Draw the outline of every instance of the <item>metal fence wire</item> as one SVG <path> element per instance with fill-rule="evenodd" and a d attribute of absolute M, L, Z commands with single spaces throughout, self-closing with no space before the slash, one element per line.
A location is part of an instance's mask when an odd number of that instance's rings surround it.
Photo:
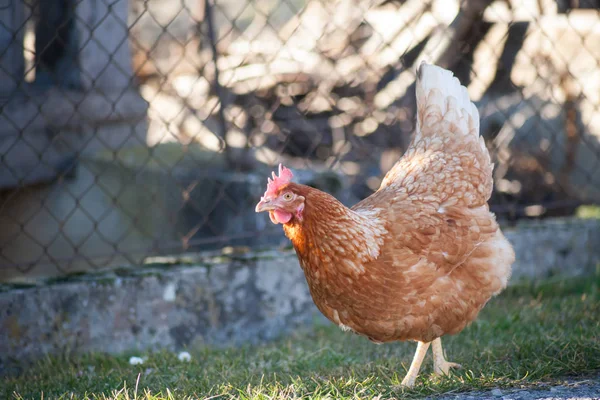
<path fill-rule="evenodd" d="M 504 224 L 518 219 L 573 215 L 580 204 L 600 204 L 600 0 L 549 0 L 255 0 L 0 0 L 0 281 L 19 281 L 123 265 L 138 265 L 149 256 L 236 246 L 265 247 L 283 244 L 281 230 L 253 210 L 273 166 L 281 162 L 294 169 L 299 180 L 328 191 L 349 205 L 370 194 L 408 145 L 414 127 L 416 66 L 423 60 L 451 69 L 467 87 L 482 116 L 481 130 L 495 162 L 495 189 L 490 206 Z"/>

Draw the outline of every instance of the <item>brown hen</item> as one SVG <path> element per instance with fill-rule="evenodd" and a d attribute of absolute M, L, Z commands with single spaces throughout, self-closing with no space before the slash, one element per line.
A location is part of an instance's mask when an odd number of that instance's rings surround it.
<path fill-rule="evenodd" d="M 458 333 L 474 320 L 487 301 L 506 287 L 514 260 L 514 251 L 500 230 L 487 204 L 493 187 L 490 156 L 479 133 L 479 115 L 466 90 L 450 72 L 435 66 L 423 64 L 419 67 L 416 91 L 418 112 L 416 133 L 406 153 L 386 175 L 378 191 L 349 209 L 330 195 L 313 188 L 291 182 L 292 172 L 280 166 L 278 176 L 274 175 L 255 211 L 268 211 L 273 222 L 282 224 L 286 235 L 292 242 L 305 275 L 314 302 L 325 316 L 345 330 L 351 330 L 377 343 L 401 340 L 418 340 L 417 350 L 410 368 L 402 383 L 407 386 L 413 386 L 428 346 L 432 344 L 435 374 L 447 374 L 450 368 L 459 366 L 444 359 L 440 336 Z"/>

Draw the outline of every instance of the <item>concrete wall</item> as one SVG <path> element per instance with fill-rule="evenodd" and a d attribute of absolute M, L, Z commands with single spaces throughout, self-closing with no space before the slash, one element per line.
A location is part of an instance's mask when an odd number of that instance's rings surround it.
<path fill-rule="evenodd" d="M 5 285 L 0 292 L 0 373 L 15 360 L 35 359 L 47 353 L 100 351 L 119 352 L 136 349 L 179 348 L 204 344 L 225 345 L 268 340 L 311 321 L 318 313 L 310 298 L 303 274 L 294 253 L 288 250 L 234 254 L 199 254 L 176 258 L 166 257 L 150 259 L 144 267 L 123 269 L 101 274 L 80 275 L 25 288 Z M 600 220 L 555 220 L 520 225 L 504 231 L 518 253 L 512 282 L 524 279 L 537 279 L 556 274 L 574 275 L 587 273 L 600 265 Z"/>

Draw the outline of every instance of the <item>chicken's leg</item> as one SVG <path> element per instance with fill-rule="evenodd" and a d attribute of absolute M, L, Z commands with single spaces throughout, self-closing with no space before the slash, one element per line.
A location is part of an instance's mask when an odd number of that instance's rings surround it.
<path fill-rule="evenodd" d="M 418 342 L 417 349 L 410 367 L 406 375 L 401 384 L 403 386 L 409 387 L 413 387 L 422 363 L 430 344 L 429 342 Z"/>
<path fill-rule="evenodd" d="M 438 375 L 448 375 L 450 368 L 462 368 L 460 364 L 450 362 L 446 361 L 443 351 L 441 342 L 441 338 L 437 338 L 431 342 L 432 344 L 433 359 L 434 367 L 434 373 Z"/>

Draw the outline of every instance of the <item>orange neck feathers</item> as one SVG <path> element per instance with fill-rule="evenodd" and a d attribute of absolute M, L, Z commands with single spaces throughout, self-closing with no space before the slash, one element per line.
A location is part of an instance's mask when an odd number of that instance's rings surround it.
<path fill-rule="evenodd" d="M 328 194 L 306 186 L 294 184 L 292 189 L 297 193 L 305 197 L 305 204 L 302 219 L 294 218 L 288 223 L 284 225 L 285 234 L 292 242 L 302 264 L 305 269 L 337 268 L 354 273 L 361 273 L 363 269 L 362 264 L 377 258 L 386 233 L 385 224 L 378 219 L 378 208 L 360 212 L 353 211 Z"/>

